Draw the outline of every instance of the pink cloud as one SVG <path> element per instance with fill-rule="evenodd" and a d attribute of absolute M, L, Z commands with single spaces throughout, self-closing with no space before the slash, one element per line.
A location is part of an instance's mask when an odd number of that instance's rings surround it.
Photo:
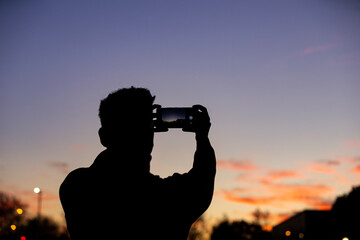
<path fill-rule="evenodd" d="M 313 47 L 311 47 L 304 49 L 301 53 L 302 56 L 307 55 L 317 52 L 325 51 L 334 47 L 334 44 L 324 44 L 326 45 L 321 45 Z"/>
<path fill-rule="evenodd" d="M 250 159 L 245 159 L 243 160 L 221 160 L 217 161 L 217 168 L 222 169 L 236 171 L 253 171 L 259 169 L 259 167 L 255 166 Z"/>
<path fill-rule="evenodd" d="M 331 166 L 336 166 L 340 165 L 340 161 L 336 160 L 319 160 L 318 162 L 324 165 Z"/>
<path fill-rule="evenodd" d="M 70 172 L 69 165 L 68 163 L 62 162 L 49 162 L 48 165 L 50 167 L 57 170 L 66 175 Z"/>
<path fill-rule="evenodd" d="M 257 177 L 251 172 L 247 171 L 248 172 L 243 172 L 236 177 L 236 181 L 243 182 L 254 183 L 252 182 L 257 181 Z"/>
<path fill-rule="evenodd" d="M 83 151 L 87 149 L 87 146 L 82 144 L 75 144 L 71 146 L 70 145 L 70 149 L 74 151 Z"/>
<path fill-rule="evenodd" d="M 360 139 L 351 139 L 353 140 L 348 140 L 344 142 L 344 145 L 349 148 L 354 149 L 360 149 Z"/>
<path fill-rule="evenodd" d="M 355 163 L 360 163 L 360 156 L 354 157 L 344 156 L 340 156 L 336 158 L 340 161 L 341 161 L 352 164 Z"/>
<path fill-rule="evenodd" d="M 338 171 L 334 168 L 342 163 L 340 161 L 336 160 L 319 160 L 314 162 L 309 166 L 308 165 L 307 170 L 313 172 L 318 173 L 329 174 L 333 174 L 337 172 Z"/>

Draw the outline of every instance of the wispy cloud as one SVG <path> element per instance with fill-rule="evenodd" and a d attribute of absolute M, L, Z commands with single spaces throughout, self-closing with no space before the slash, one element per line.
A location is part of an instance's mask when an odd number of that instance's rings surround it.
<path fill-rule="evenodd" d="M 222 196 L 226 195 L 230 192 L 235 195 L 244 194 L 242 193 L 247 193 L 251 190 L 248 188 L 233 188 L 231 191 L 227 190 L 219 189 L 221 190 L 216 190 L 214 194 L 214 195 L 218 196 Z"/>
<path fill-rule="evenodd" d="M 360 149 L 360 139 L 353 139 L 345 141 L 341 144 L 347 148 L 354 149 Z"/>
<path fill-rule="evenodd" d="M 303 184 L 305 185 L 297 184 L 269 184 L 267 188 L 272 193 L 276 196 L 278 196 L 281 201 L 286 202 L 301 203 L 317 209 L 330 209 L 332 202 L 326 199 L 328 195 L 334 192 L 334 189 L 331 187 L 323 185 L 315 185 Z"/>
<path fill-rule="evenodd" d="M 358 175 L 360 175 L 360 165 L 358 165 L 356 166 L 350 170 L 352 172 Z"/>
<path fill-rule="evenodd" d="M 356 157 L 348 156 L 340 156 L 336 158 L 339 159 L 337 160 L 350 164 L 357 164 L 359 163 L 360 165 L 360 156 L 354 156 Z"/>
<path fill-rule="evenodd" d="M 49 167 L 57 170 L 64 174 L 68 174 L 70 171 L 70 169 L 68 163 L 64 162 L 48 162 L 48 165 Z"/>
<path fill-rule="evenodd" d="M 221 160 L 217 161 L 217 168 L 222 169 L 236 171 L 253 171 L 258 169 L 260 168 L 252 163 L 254 162 L 250 159 L 245 159 L 241 160 Z"/>
<path fill-rule="evenodd" d="M 309 47 L 303 50 L 300 55 L 304 56 L 307 55 L 312 54 L 317 52 L 321 52 L 331 49 L 336 45 L 334 44 L 326 44 L 322 45 L 319 45 L 311 47 Z"/>
<path fill-rule="evenodd" d="M 224 199 L 229 201 L 232 202 L 249 204 L 258 205 L 267 205 L 272 203 L 275 199 L 273 196 L 249 196 L 249 194 L 244 194 L 244 193 L 232 190 L 224 190 L 223 192 L 222 190 L 223 197 Z"/>
<path fill-rule="evenodd" d="M 328 200 L 329 194 L 333 193 L 334 189 L 331 187 L 323 185 L 293 184 L 277 184 L 267 183 L 262 191 L 258 191 L 264 193 L 269 193 L 262 195 L 255 195 L 248 192 L 233 190 L 227 190 L 222 192 L 222 197 L 226 200 L 232 202 L 254 205 L 267 205 L 279 207 L 287 207 L 288 205 L 293 203 L 298 204 L 303 204 L 309 207 L 322 210 L 331 208 L 332 202 Z"/>
<path fill-rule="evenodd" d="M 342 163 L 338 160 L 333 160 L 329 159 L 327 160 L 319 160 L 318 162 L 324 165 L 331 166 L 338 166 Z"/>
<path fill-rule="evenodd" d="M 312 165 L 314 166 L 309 166 L 307 170 L 315 173 L 330 174 L 332 174 L 336 172 L 336 170 L 330 167 L 321 165 Z"/>
<path fill-rule="evenodd" d="M 70 145 L 70 149 L 74 151 L 83 151 L 87 149 L 87 146 L 83 144 L 75 144 L 71 146 Z"/>
<path fill-rule="evenodd" d="M 283 182 L 292 179 L 301 179 L 306 177 L 303 173 L 299 171 L 289 170 L 271 170 L 266 173 L 261 173 L 264 171 L 258 172 L 260 171 L 248 171 L 242 172 L 237 176 L 235 180 L 238 182 L 250 184 L 259 184 L 261 185 L 270 183 L 275 182 L 280 183 L 278 182 Z M 265 169 L 260 169 L 263 170 Z"/>
<path fill-rule="evenodd" d="M 353 52 L 346 53 L 336 57 L 337 58 L 329 59 L 329 63 L 332 65 L 339 66 L 346 66 L 344 65 L 351 66 L 359 66 L 360 64 L 360 51 L 351 51 Z"/>
<path fill-rule="evenodd" d="M 278 171 L 270 171 L 262 181 L 263 183 L 280 181 L 281 180 L 295 178 L 300 178 L 304 177 L 303 174 L 297 172 L 292 170 L 282 170 Z"/>
<path fill-rule="evenodd" d="M 310 171 L 310 172 L 326 174 L 333 174 L 337 172 L 337 171 L 335 168 L 335 167 L 340 165 L 340 161 L 336 160 L 320 160 L 312 162 L 309 166 L 308 166 L 306 170 Z"/>
<path fill-rule="evenodd" d="M 317 53 L 324 52 L 331 50 L 340 44 L 334 43 L 325 43 L 319 45 L 311 46 L 301 49 L 294 49 L 294 51 L 283 56 L 275 57 L 269 61 L 267 65 L 266 66 L 267 70 L 269 69 L 277 71 L 283 71 L 288 68 L 289 64 L 293 61 L 299 58 Z M 344 57 L 343 59 L 336 61 L 337 65 L 339 61 L 348 63 L 349 59 Z M 355 60 L 351 60 L 352 63 Z"/>

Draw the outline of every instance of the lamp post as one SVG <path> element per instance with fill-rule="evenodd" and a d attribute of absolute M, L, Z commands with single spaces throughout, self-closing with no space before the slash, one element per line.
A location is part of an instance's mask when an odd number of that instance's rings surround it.
<path fill-rule="evenodd" d="M 38 219 L 40 222 L 41 214 L 41 210 L 42 196 L 42 192 L 39 187 L 35 187 L 34 190 L 34 191 L 38 196 Z"/>

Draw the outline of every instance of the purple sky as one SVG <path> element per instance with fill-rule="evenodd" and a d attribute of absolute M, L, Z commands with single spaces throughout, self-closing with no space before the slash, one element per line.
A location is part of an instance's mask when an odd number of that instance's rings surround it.
<path fill-rule="evenodd" d="M 200 103 L 208 108 L 212 118 L 211 137 L 219 162 L 214 201 L 207 213 L 208 217 L 221 218 L 224 213 L 232 219 L 249 218 L 249 213 L 257 207 L 269 210 L 275 217 L 308 208 L 320 208 L 322 203 L 329 203 L 339 194 L 349 191 L 352 185 L 359 184 L 360 168 L 360 27 L 360 2 L 355 0 L 283 1 L 116 1 L 0 1 L 0 190 L 12 193 L 29 202 L 31 212 L 36 208 L 32 188 L 38 186 L 44 189 L 44 213 L 60 220 L 61 210 L 57 197 L 58 187 L 68 171 L 78 167 L 90 165 L 102 148 L 97 137 L 99 122 L 97 116 L 99 101 L 112 91 L 122 87 L 136 86 L 149 88 L 157 97 L 156 102 L 164 106 L 189 106 Z M 186 172 L 191 167 L 194 148 L 194 138 L 191 133 L 172 132 L 156 134 L 152 172 L 165 177 L 175 172 Z M 294 189 L 315 200 L 312 202 L 301 201 L 301 197 L 288 198 Z M 310 196 L 306 195 L 305 187 L 310 190 Z"/>

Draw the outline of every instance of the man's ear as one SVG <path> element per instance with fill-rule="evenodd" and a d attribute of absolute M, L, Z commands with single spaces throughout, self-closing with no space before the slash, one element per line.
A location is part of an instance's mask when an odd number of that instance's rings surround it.
<path fill-rule="evenodd" d="M 98 130 L 98 136 L 99 134 L 100 141 L 103 146 L 107 148 L 109 143 L 109 135 L 108 135 L 106 130 L 102 127 Z"/>

